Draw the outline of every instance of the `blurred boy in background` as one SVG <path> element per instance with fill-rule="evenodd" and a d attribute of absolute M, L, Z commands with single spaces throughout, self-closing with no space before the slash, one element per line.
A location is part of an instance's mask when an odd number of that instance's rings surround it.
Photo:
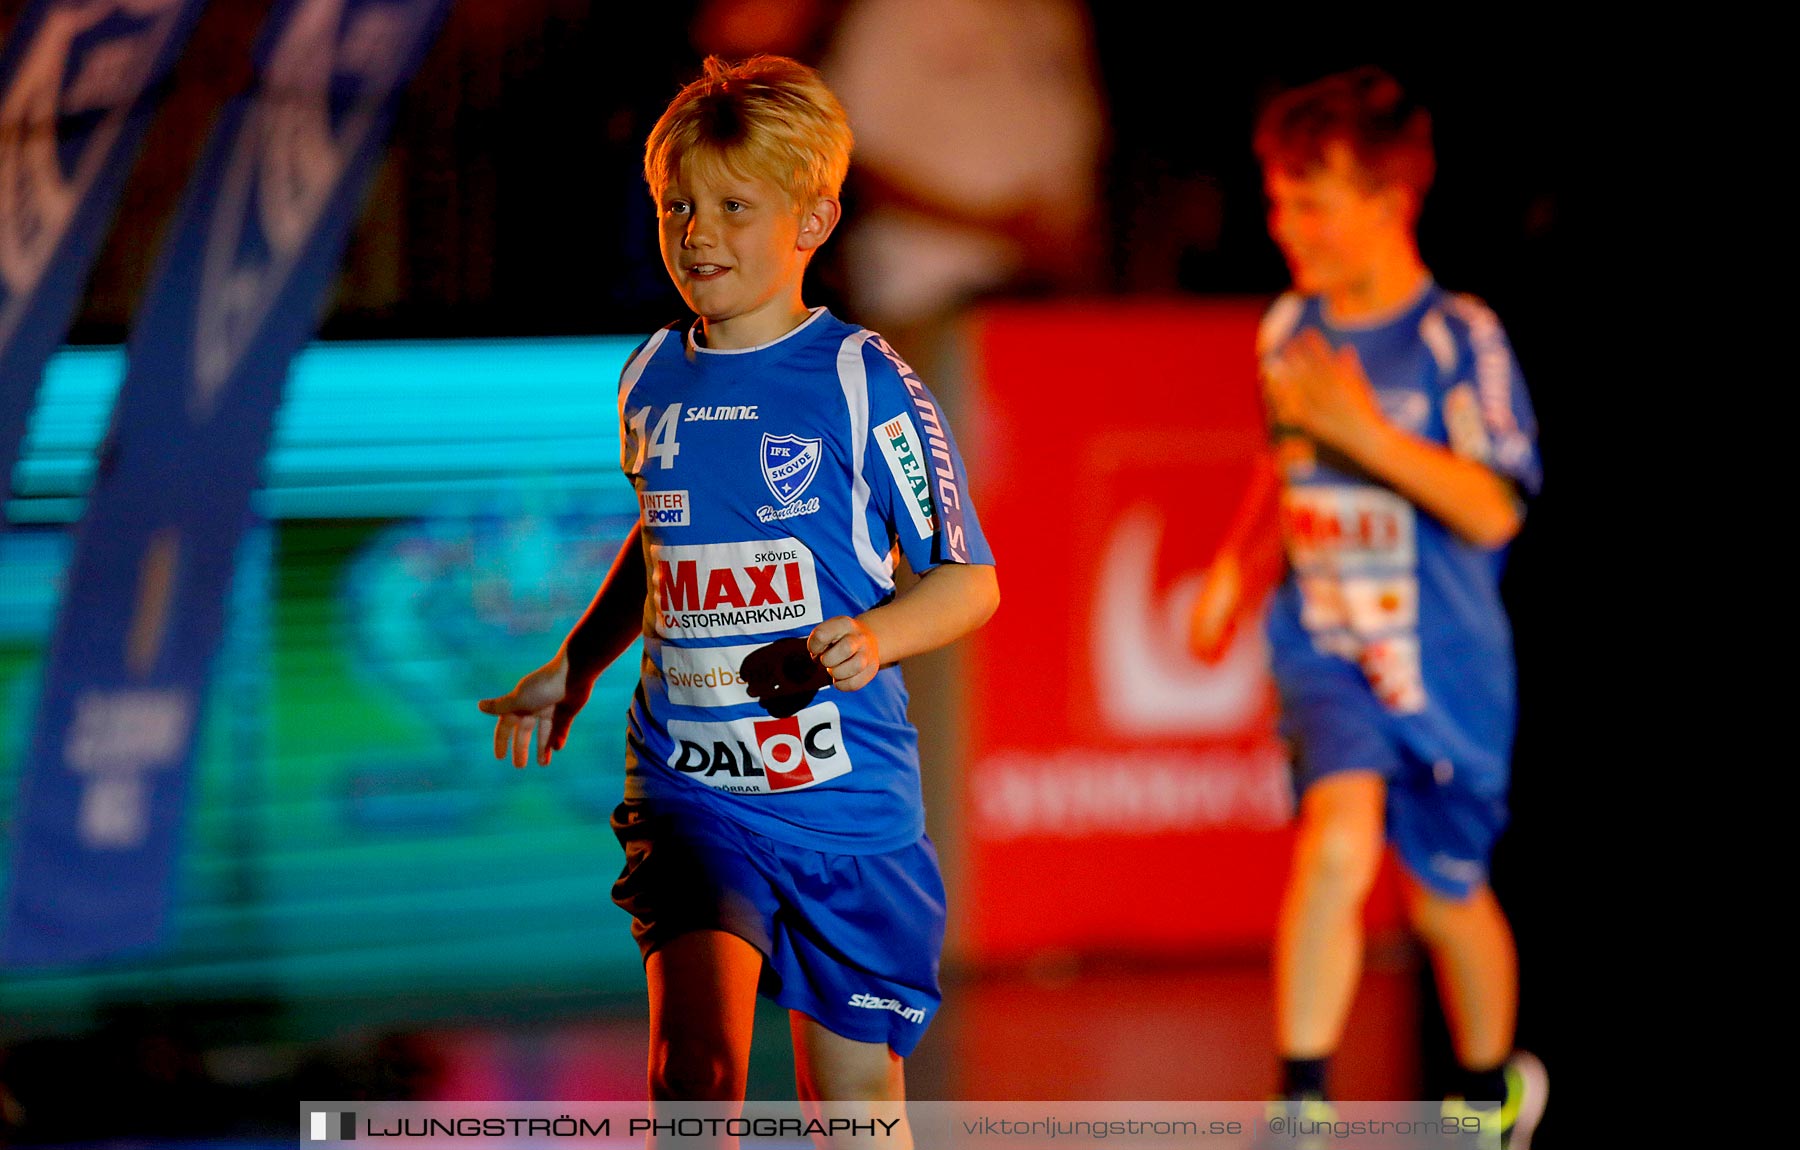
<path fill-rule="evenodd" d="M 1538 1060 L 1513 1048 L 1518 978 L 1512 931 L 1487 882 L 1492 847 L 1504 824 L 1517 695 L 1510 632 L 1498 588 L 1505 548 L 1522 525 L 1523 501 L 1541 482 L 1534 418 L 1518 367 L 1498 319 L 1477 299 L 1440 288 L 1419 256 L 1415 224 L 1436 168 L 1429 117 L 1386 72 L 1364 67 L 1280 95 L 1261 115 L 1254 138 L 1267 192 L 1269 231 L 1288 264 L 1294 287 L 1269 309 L 1257 345 L 1278 473 L 1256 479 L 1240 522 L 1251 523 L 1279 490 L 1284 555 L 1257 551 L 1250 530 L 1235 531 L 1213 567 L 1192 616 L 1191 643 L 1204 658 L 1223 651 L 1243 587 L 1258 585 L 1256 566 L 1286 563 L 1267 623 L 1283 718 L 1301 798 L 1293 871 L 1280 914 L 1273 970 L 1284 1098 L 1304 1110 L 1326 1099 L 1328 1062 L 1340 1041 L 1362 967 L 1362 910 L 1388 841 L 1400 859 L 1409 918 L 1431 955 L 1463 1082 L 1445 1112 L 1495 1114 L 1508 1146 L 1525 1148 L 1542 1112 L 1548 1081 Z"/>

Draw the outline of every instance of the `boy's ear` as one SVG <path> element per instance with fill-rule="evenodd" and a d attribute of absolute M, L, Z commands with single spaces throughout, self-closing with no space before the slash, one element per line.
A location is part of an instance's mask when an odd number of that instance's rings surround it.
<path fill-rule="evenodd" d="M 801 251 L 813 251 L 822 245 L 830 236 L 841 216 L 841 204 L 836 198 L 821 197 L 802 213 L 797 245 Z"/>

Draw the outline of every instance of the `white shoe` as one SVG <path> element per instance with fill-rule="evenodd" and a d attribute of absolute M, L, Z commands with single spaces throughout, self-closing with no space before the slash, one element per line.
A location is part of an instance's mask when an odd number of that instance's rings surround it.
<path fill-rule="evenodd" d="M 1548 1078 L 1546 1069 L 1540 1059 L 1528 1051 L 1519 1050 L 1510 1057 L 1505 1067 L 1507 1094 L 1502 1110 L 1504 1138 L 1503 1145 L 1509 1150 L 1528 1150 L 1531 1138 L 1545 1111 L 1548 1093 Z"/>

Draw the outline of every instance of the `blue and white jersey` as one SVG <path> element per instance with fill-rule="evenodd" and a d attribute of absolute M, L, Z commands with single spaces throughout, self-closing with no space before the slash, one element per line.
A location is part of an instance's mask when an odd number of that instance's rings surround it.
<path fill-rule="evenodd" d="M 829 686 L 771 694 L 770 682 L 793 684 L 817 673 L 803 646 L 811 630 L 828 617 L 857 615 L 893 597 L 897 552 L 920 574 L 944 562 L 993 563 L 970 496 L 964 467 L 943 412 L 919 378 L 878 335 L 819 310 L 786 337 L 753 349 L 709 351 L 673 325 L 657 333 L 627 363 L 619 387 L 623 469 L 639 493 L 647 575 L 642 676 L 628 719 L 626 797 L 697 804 L 778 840 L 838 853 L 880 853 L 914 843 L 925 829 L 915 733 L 906 716 L 907 694 L 899 667 L 885 667 L 861 691 L 841 692 Z"/>
<path fill-rule="evenodd" d="M 1382 704 L 1392 736 L 1426 761 L 1486 772 L 1506 770 L 1517 707 L 1510 629 L 1498 591 L 1505 550 L 1475 547 L 1337 454 L 1296 436 L 1277 441 L 1289 575 L 1274 599 L 1269 624 L 1275 671 L 1286 693 L 1367 687 Z M 1319 330 L 1333 348 L 1353 344 L 1388 421 L 1410 433 L 1485 464 L 1534 495 L 1541 475 L 1533 412 L 1514 356 L 1497 318 L 1481 301 L 1428 284 L 1418 299 L 1391 316 L 1365 326 L 1334 326 L 1323 317 L 1320 299 L 1286 294 L 1271 307 L 1259 334 L 1259 353 L 1265 360 L 1306 328 Z M 1362 673 L 1344 675 L 1346 663 Z"/>

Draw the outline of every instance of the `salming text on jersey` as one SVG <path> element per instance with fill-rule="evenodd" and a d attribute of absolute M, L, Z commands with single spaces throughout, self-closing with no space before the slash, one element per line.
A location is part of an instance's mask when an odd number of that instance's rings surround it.
<path fill-rule="evenodd" d="M 759 418 L 757 405 L 717 405 L 688 408 L 685 415 L 685 422 L 745 420 L 755 420 Z"/>

